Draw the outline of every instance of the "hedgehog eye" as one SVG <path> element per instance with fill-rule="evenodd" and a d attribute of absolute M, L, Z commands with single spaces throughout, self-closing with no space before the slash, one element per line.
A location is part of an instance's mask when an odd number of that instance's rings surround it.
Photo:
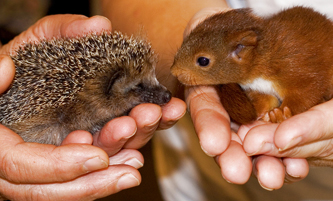
<path fill-rule="evenodd" d="M 147 87 L 144 83 L 140 83 L 138 84 L 137 84 L 135 89 L 137 92 L 141 92 L 146 90 L 147 88 Z"/>
<path fill-rule="evenodd" d="M 144 84 L 143 83 L 139 83 L 137 86 L 137 88 L 142 89 L 144 89 Z"/>
<path fill-rule="evenodd" d="M 202 67 L 205 67 L 209 65 L 210 63 L 210 59 L 206 57 L 201 56 L 201 58 L 200 56 L 197 60 L 197 64 Z"/>

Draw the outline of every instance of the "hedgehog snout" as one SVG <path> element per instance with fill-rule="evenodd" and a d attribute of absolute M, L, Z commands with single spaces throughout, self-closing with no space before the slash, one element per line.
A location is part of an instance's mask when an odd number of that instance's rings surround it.
<path fill-rule="evenodd" d="M 160 105 L 163 105 L 167 103 L 171 100 L 172 96 L 172 93 L 163 86 L 155 86 L 157 87 L 152 87 L 147 89 L 141 93 L 141 97 L 143 102 L 152 103 Z"/>

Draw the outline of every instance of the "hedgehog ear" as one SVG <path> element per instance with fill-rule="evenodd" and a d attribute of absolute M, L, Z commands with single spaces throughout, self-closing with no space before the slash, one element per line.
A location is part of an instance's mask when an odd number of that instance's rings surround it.
<path fill-rule="evenodd" d="M 247 30 L 234 35 L 233 44 L 236 44 L 235 48 L 231 53 L 232 58 L 237 62 L 239 62 L 245 59 L 248 54 L 252 52 L 254 48 L 257 44 L 259 39 L 259 35 L 258 31 L 252 30 Z"/>
<path fill-rule="evenodd" d="M 107 95 L 111 95 L 112 93 L 112 89 L 114 84 L 123 74 L 122 70 L 120 69 L 122 68 L 117 68 L 112 72 L 111 72 L 109 77 L 107 83 L 106 87 L 105 92 Z"/>

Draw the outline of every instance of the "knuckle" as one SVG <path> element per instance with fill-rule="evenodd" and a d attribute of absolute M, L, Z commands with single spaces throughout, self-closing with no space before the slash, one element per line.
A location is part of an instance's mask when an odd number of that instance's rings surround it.
<path fill-rule="evenodd" d="M 16 162 L 16 161 L 12 155 L 7 152 L 7 153 L 3 155 L 0 159 L 0 177 L 8 181 L 16 183 L 16 182 L 20 182 L 18 180 L 23 176 L 21 172 L 22 170 Z"/>
<path fill-rule="evenodd" d="M 331 139 L 327 141 L 326 146 L 325 144 L 322 148 L 322 152 L 320 153 L 320 157 L 326 160 L 333 160 L 333 139 Z"/>

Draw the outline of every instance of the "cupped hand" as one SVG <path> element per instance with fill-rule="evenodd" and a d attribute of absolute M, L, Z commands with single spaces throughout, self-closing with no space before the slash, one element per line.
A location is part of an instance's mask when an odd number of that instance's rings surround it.
<path fill-rule="evenodd" d="M 203 150 L 207 155 L 215 157 L 217 162 L 220 166 L 222 175 L 228 182 L 239 184 L 243 184 L 247 182 L 252 172 L 252 167 L 251 158 L 247 156 L 242 147 L 242 143 L 238 136 L 230 128 L 230 120 L 228 115 L 221 104 L 219 97 L 216 91 L 213 87 L 205 86 L 197 86 L 195 87 L 188 87 L 185 94 L 186 100 L 195 128 L 197 134 L 199 138 L 200 144 Z M 217 8 L 205 8 L 201 10 L 191 19 L 184 32 L 184 38 L 201 22 L 208 17 L 214 14 L 227 11 L 229 9 L 223 8 Z"/>
<path fill-rule="evenodd" d="M 141 178 L 139 173 L 136 169 L 143 165 L 143 157 L 136 149 L 142 147 L 152 136 L 155 129 L 166 129 L 173 125 L 184 115 L 186 107 L 184 102 L 176 98 L 172 98 L 170 102 L 162 107 L 152 104 L 143 104 L 136 107 L 132 110 L 129 116 L 116 118 L 107 123 L 101 131 L 93 136 L 85 131 L 77 131 L 70 133 L 59 147 L 48 145 L 29 143 L 24 143 L 18 135 L 3 127 L 0 132 L 8 134 L 6 139 L 2 138 L 2 143 L 13 140 L 13 144 L 5 146 L 0 146 L 1 153 L 6 153 L 6 157 L 0 157 L 1 163 L 0 172 L 4 172 L 1 179 L 0 195 L 12 199 L 33 199 L 37 197 L 41 199 L 91 200 L 109 195 L 124 189 L 139 185 Z M 34 25 L 0 49 L 1 54 L 11 54 L 23 43 L 37 41 L 42 38 L 48 39 L 56 37 L 70 37 L 94 32 L 111 31 L 111 23 L 106 18 L 98 16 L 90 18 L 78 15 L 57 15 L 43 18 Z M 15 69 L 11 59 L 4 55 L 0 59 L 0 92 L 4 92 L 10 84 L 14 76 Z M 13 157 L 18 160 L 10 161 Z"/>
<path fill-rule="evenodd" d="M 26 143 L 16 134 L 4 126 L 0 126 L 0 131 L 1 135 L 0 142 L 1 147 L 0 158 L 1 162 L 0 171 L 0 197 L 13 200 L 92 200 L 112 194 L 124 189 L 139 185 L 141 178 L 139 173 L 136 169 L 143 163 L 143 157 L 137 150 L 124 150 L 109 158 L 107 154 L 101 149 L 90 145 L 92 141 L 85 144 L 69 144 L 57 147 L 53 145 L 48 145 L 33 143 Z"/>
<path fill-rule="evenodd" d="M 269 190 L 281 188 L 285 180 L 292 182 L 303 179 L 308 174 L 308 166 L 305 160 L 301 159 L 289 158 L 282 159 L 278 156 L 260 156 L 252 157 L 243 149 L 243 142 L 245 134 L 250 128 L 243 126 L 238 134 L 234 133 L 230 128 L 230 120 L 228 115 L 221 104 L 217 93 L 213 87 L 202 86 L 196 87 L 188 87 L 186 95 L 186 101 L 202 148 L 205 153 L 210 156 L 215 156 L 217 162 L 221 168 L 222 175 L 228 182 L 238 184 L 243 184 L 247 182 L 252 172 L 256 175 L 261 186 L 265 189 Z M 192 19 L 188 25 L 184 33 L 185 38 L 196 25 L 208 17 L 219 12 L 226 12 L 225 8 L 205 8 L 197 13 Z M 249 146 L 260 148 L 260 144 L 253 145 L 249 142 Z M 301 171 L 296 170 L 301 167 Z"/>
<path fill-rule="evenodd" d="M 0 199 L 23 200 L 92 200 L 110 195 L 124 189 L 139 185 L 141 177 L 137 169 L 143 165 L 143 157 L 137 150 L 125 149 L 113 154 L 110 158 L 106 152 L 96 146 L 92 146 L 93 142 L 93 138 L 88 132 L 82 131 L 76 131 L 70 134 L 63 143 L 63 145 L 58 147 L 51 145 L 32 143 L 26 143 L 16 134 L 4 126 L 0 126 Z M 110 21 L 103 17 L 98 16 L 90 18 L 84 16 L 74 15 L 57 15 L 43 18 L 34 25 L 0 49 L 0 92 L 4 92 L 10 84 L 14 76 L 15 70 L 14 64 L 6 54 L 13 53 L 19 46 L 25 42 L 36 41 L 41 38 L 63 37 L 80 35 L 92 32 L 98 32 L 111 30 L 111 25 Z"/>
<path fill-rule="evenodd" d="M 153 136 L 154 132 L 157 130 L 170 128 L 172 126 L 186 113 L 186 106 L 184 102 L 177 98 L 172 98 L 169 103 L 161 107 L 154 104 L 141 104 L 132 109 L 129 115 L 113 119 L 104 126 L 101 131 L 97 133 L 93 136 L 94 140 L 93 144 L 105 150 L 109 155 L 113 155 L 123 148 L 130 149 L 138 149 L 145 145 Z"/>
<path fill-rule="evenodd" d="M 309 172 L 309 168 L 308 164 L 306 160 L 301 158 L 282 157 L 277 155 L 264 154 L 260 154 L 261 150 L 265 150 L 271 145 L 273 146 L 274 143 L 269 144 L 268 140 L 266 145 L 266 139 L 269 139 L 270 137 L 274 138 L 274 130 L 279 125 L 270 123 L 258 121 L 250 125 L 245 125 L 241 126 L 238 132 L 239 137 L 242 139 L 244 149 L 248 156 L 252 156 L 254 160 L 253 159 L 254 174 L 257 178 L 262 187 L 268 190 L 272 190 L 281 188 L 284 183 L 290 183 L 299 181 L 303 179 L 307 176 Z M 258 138 L 258 140 L 263 139 L 262 143 L 260 144 L 255 140 L 252 139 L 255 134 Z M 273 132 L 272 135 L 267 133 Z M 249 142 L 253 142 L 250 146 Z M 255 149 L 257 151 L 250 152 Z"/>
<path fill-rule="evenodd" d="M 294 181 L 300 180 L 306 177 L 309 171 L 309 165 L 305 158 L 310 158 L 310 164 L 322 166 L 333 166 L 333 151 L 332 147 L 333 131 L 333 127 L 331 122 L 333 102 L 332 100 L 317 106 L 316 106 L 305 112 L 298 115 L 294 116 L 280 124 L 262 123 L 257 123 L 257 125 L 244 126 L 240 129 L 239 134 L 242 139 L 244 139 L 244 150 L 250 155 L 259 155 L 267 157 L 275 157 L 280 159 L 276 166 L 285 167 L 287 179 Z M 267 178 L 261 178 L 263 183 L 269 183 Z M 283 179 L 280 179 L 279 183 L 283 183 Z"/>
<path fill-rule="evenodd" d="M 247 156 L 242 147 L 242 143 L 238 136 L 230 128 L 230 120 L 228 115 L 222 106 L 215 88 L 203 86 L 199 86 L 197 87 L 190 87 L 186 89 L 187 104 L 195 127 L 196 132 L 199 138 L 201 147 L 206 154 L 210 156 L 215 157 L 217 162 L 221 168 L 221 174 L 228 182 L 238 184 L 243 184 L 247 182 L 252 172 L 252 167 L 251 158 Z"/>
<path fill-rule="evenodd" d="M 316 106 L 305 112 L 287 119 L 280 124 L 269 124 L 269 123 L 257 126 L 249 130 L 246 136 L 244 136 L 244 148 L 247 153 L 272 155 L 279 157 L 285 157 L 314 158 L 328 160 L 333 160 L 332 137 L 333 139 L 333 126 L 331 120 L 333 116 L 332 112 L 333 104 L 333 100 Z M 257 149 L 249 145 L 252 143 L 256 143 Z M 257 145 L 261 144 L 261 146 Z"/>

